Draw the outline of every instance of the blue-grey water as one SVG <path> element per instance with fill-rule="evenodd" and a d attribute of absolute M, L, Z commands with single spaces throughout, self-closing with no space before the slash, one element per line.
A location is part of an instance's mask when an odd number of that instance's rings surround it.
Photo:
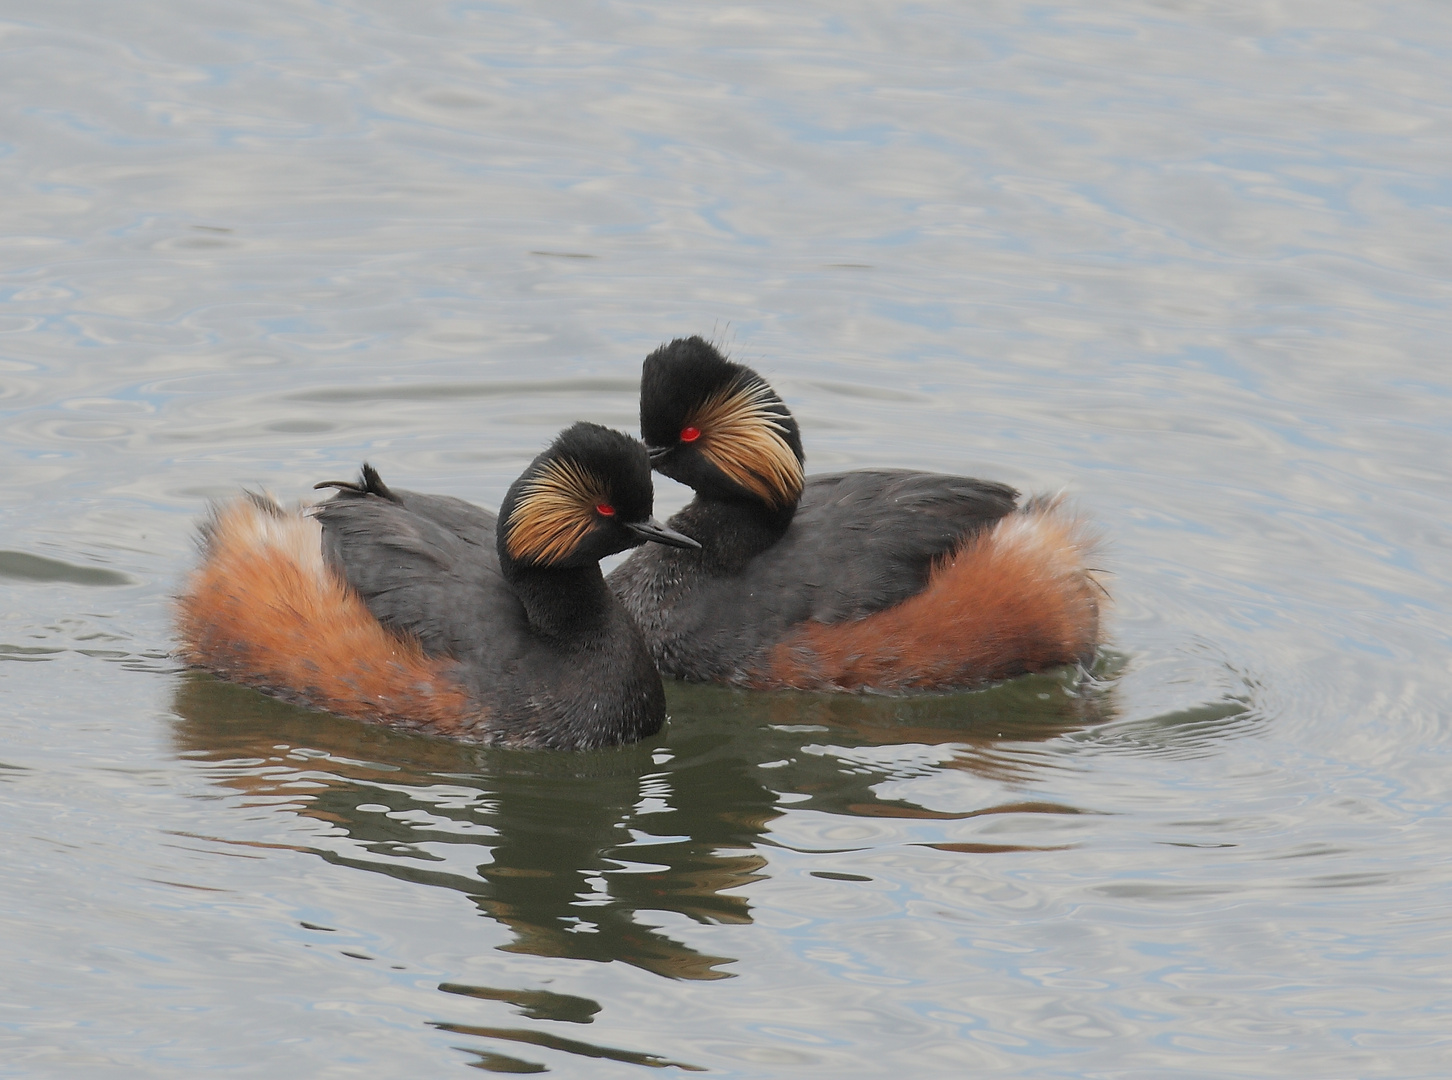
<path fill-rule="evenodd" d="M 0 1076 L 440 1077 L 477 1069 L 599 1078 L 696 1069 L 727 1077 L 1413 1078 L 1452 1075 L 1452 540 L 1452 8 L 1440 0 L 1119 0 L 727 5 L 439 0 L 9 0 L 0 9 Z M 1089 680 L 1062 673 L 950 698 L 842 698 L 670 686 L 671 723 L 647 744 L 596 755 L 501 753 L 406 736 L 295 709 L 186 671 L 171 656 L 170 610 L 206 500 L 252 485 L 292 500 L 370 459 L 390 482 L 492 504 L 555 430 L 580 417 L 633 430 L 639 360 L 666 338 L 710 334 L 775 382 L 801 420 L 811 467 L 918 466 L 1068 492 L 1104 534 L 1112 645 Z M 661 480 L 658 507 L 679 507 L 684 489 Z"/>

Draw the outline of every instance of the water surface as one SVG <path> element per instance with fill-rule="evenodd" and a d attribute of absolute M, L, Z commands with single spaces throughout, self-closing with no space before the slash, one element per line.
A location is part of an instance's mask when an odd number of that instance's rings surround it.
<path fill-rule="evenodd" d="M 684 8 L 638 3 L 145 2 L 122 5 L 23 0 L 1 12 L 0 236 L 0 687 L 0 1074 L 22 1076 L 442 1076 L 465 1068 L 599 1077 L 697 1069 L 724 1076 L 1435 1077 L 1452 1051 L 1448 761 L 1452 267 L 1452 13 L 1431 0 L 1218 6 L 1186 2 Z M 1089 678 L 1065 671 L 958 696 L 852 698 L 670 686 L 671 723 L 658 739 L 597 755 L 500 752 L 411 737 L 298 710 L 179 667 L 168 616 L 206 499 L 252 485 L 292 499 L 371 460 L 392 483 L 492 504 L 556 430 L 578 418 L 634 429 L 639 360 L 663 339 L 706 333 L 774 380 L 801 421 L 812 470 L 884 465 L 949 470 L 1069 494 L 1105 535 L 1113 643 Z M 684 490 L 661 480 L 658 508 L 680 506 Z"/>

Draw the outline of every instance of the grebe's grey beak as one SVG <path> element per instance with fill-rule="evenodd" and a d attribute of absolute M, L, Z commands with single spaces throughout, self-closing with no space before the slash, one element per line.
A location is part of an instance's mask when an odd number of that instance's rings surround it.
<path fill-rule="evenodd" d="M 625 522 L 626 528 L 643 540 L 655 542 L 675 547 L 700 550 L 701 546 L 698 542 L 686 535 L 668 527 L 652 517 L 642 522 Z"/>

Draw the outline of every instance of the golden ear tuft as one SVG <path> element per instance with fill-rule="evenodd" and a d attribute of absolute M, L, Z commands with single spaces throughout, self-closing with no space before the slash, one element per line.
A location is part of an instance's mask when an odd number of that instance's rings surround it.
<path fill-rule="evenodd" d="M 507 521 L 507 550 L 512 558 L 547 565 L 560 561 L 572 554 L 594 525 L 594 508 L 598 504 L 609 504 L 611 500 L 607 485 L 591 471 L 569 459 L 556 459 L 547 462 L 524 484 Z"/>
<path fill-rule="evenodd" d="M 762 381 L 746 380 L 729 386 L 711 396 L 692 414 L 691 424 L 702 432 L 699 447 L 702 455 L 733 481 L 755 494 L 773 507 L 783 507 L 794 503 L 800 496 L 804 482 L 803 466 L 786 438 L 788 429 L 779 411 L 783 407 L 768 384 Z"/>

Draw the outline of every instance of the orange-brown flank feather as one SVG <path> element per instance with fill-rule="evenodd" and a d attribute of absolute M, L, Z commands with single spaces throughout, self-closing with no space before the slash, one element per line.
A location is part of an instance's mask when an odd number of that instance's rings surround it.
<path fill-rule="evenodd" d="M 1082 522 L 1061 511 L 1056 501 L 1037 502 L 1002 519 L 936 565 L 923 591 L 895 606 L 856 621 L 831 624 L 806 622 L 773 649 L 766 668 L 755 673 L 750 684 L 759 688 L 920 690 L 962 687 L 1078 661 L 1091 653 L 1098 637 L 1098 588 L 1083 564 L 1094 545 Z"/>
<path fill-rule="evenodd" d="M 178 601 L 177 620 L 185 660 L 225 677 L 331 713 L 445 734 L 478 717 L 465 692 L 449 676 L 453 661 L 427 658 L 417 644 L 391 634 L 370 614 L 365 605 L 323 562 L 320 523 L 300 512 L 287 511 L 262 497 L 248 497 L 219 507 L 204 531 L 204 557 Z"/>

